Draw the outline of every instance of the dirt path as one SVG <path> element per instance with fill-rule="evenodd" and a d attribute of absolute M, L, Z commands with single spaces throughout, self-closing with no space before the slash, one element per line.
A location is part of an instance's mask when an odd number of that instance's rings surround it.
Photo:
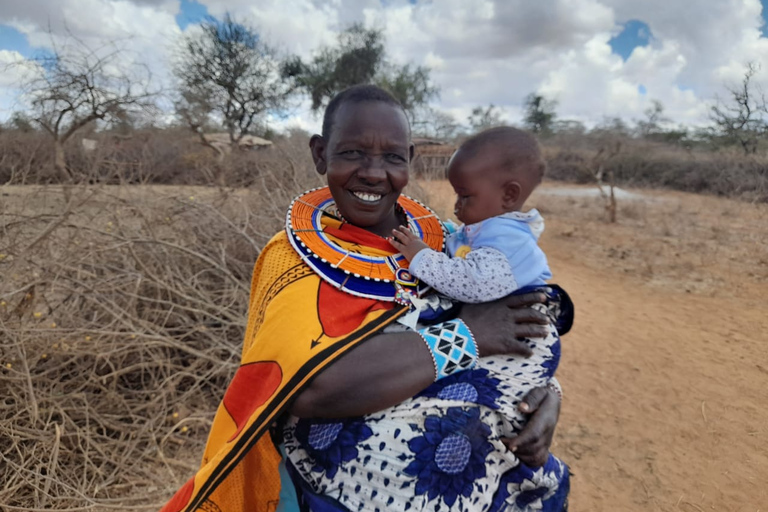
<path fill-rule="evenodd" d="M 545 215 L 547 227 L 541 241 L 557 281 L 571 293 L 578 311 L 573 331 L 563 339 L 563 357 L 558 373 L 566 397 L 553 451 L 570 465 L 574 474 L 571 503 L 573 511 L 768 511 L 768 218 L 768 206 L 672 192 L 634 191 L 645 199 L 620 201 L 619 223 L 605 224 L 599 198 L 566 196 L 563 185 L 547 184 L 530 200 Z M 452 210 L 453 193 L 445 182 L 425 184 L 429 200 L 443 217 Z"/>
<path fill-rule="evenodd" d="M 768 500 L 768 363 L 766 344 L 768 317 L 765 308 L 755 308 L 755 299 L 723 300 L 643 287 L 642 283 L 611 272 L 600 273 L 571 262 L 568 254 L 549 243 L 548 251 L 560 283 L 569 290 L 578 306 L 578 318 L 571 335 L 565 337 L 560 377 L 567 394 L 555 451 L 570 464 L 576 476 L 573 482 L 573 510 L 701 510 L 758 511 Z"/>

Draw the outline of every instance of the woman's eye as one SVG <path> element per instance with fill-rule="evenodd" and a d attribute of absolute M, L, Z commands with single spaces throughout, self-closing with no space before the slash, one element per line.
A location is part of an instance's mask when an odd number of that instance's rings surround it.
<path fill-rule="evenodd" d="M 358 158 L 362 156 L 362 151 L 358 150 L 346 150 L 339 153 L 342 157 L 349 158 Z"/>
<path fill-rule="evenodd" d="M 389 161 L 397 163 L 402 163 L 406 162 L 406 159 L 400 155 L 398 154 L 390 153 L 386 155 L 386 159 Z"/>

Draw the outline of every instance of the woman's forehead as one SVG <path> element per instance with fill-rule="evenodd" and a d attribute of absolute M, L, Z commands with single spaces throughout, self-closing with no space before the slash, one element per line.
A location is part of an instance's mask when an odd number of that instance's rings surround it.
<path fill-rule="evenodd" d="M 359 102 L 342 104 L 336 113 L 331 132 L 330 137 L 337 143 L 347 140 L 376 139 L 385 139 L 392 143 L 408 144 L 410 140 L 408 121 L 403 111 L 399 106 L 377 101 Z"/>

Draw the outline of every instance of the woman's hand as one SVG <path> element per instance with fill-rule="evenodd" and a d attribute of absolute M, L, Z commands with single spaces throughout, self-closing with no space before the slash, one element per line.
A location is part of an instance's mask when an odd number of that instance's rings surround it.
<path fill-rule="evenodd" d="M 548 461 L 549 451 L 559 416 L 560 408 L 560 396 L 547 386 L 531 390 L 519 405 L 521 412 L 530 415 L 528 422 L 518 436 L 513 438 L 502 438 L 502 442 L 524 463 L 530 467 L 541 467 Z"/>
<path fill-rule="evenodd" d="M 491 303 L 464 305 L 460 316 L 473 333 L 481 357 L 502 354 L 512 354 L 527 357 L 531 355 L 531 350 L 523 343 L 517 338 L 536 338 L 545 337 L 548 333 L 547 327 L 549 320 L 546 315 L 529 307 L 534 304 L 547 302 L 545 294 L 540 292 L 534 292 L 525 294 L 510 296 Z"/>

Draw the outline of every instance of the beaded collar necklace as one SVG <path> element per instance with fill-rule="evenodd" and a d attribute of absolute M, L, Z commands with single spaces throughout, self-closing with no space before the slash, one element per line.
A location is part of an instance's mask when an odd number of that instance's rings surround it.
<path fill-rule="evenodd" d="M 337 222 L 343 225 L 344 221 L 337 209 L 328 187 L 322 187 L 305 192 L 294 199 L 289 207 L 286 219 L 286 230 L 290 243 L 301 257 L 318 275 L 337 288 L 353 295 L 377 300 L 407 302 L 402 300 L 404 289 L 419 295 L 424 287 L 408 271 L 408 261 L 400 253 L 378 256 L 361 254 L 335 241 L 326 231 L 328 222 Z M 412 231 L 434 250 L 443 251 L 445 236 L 443 226 L 433 211 L 421 203 L 402 194 L 398 200 L 398 204 Z"/>

